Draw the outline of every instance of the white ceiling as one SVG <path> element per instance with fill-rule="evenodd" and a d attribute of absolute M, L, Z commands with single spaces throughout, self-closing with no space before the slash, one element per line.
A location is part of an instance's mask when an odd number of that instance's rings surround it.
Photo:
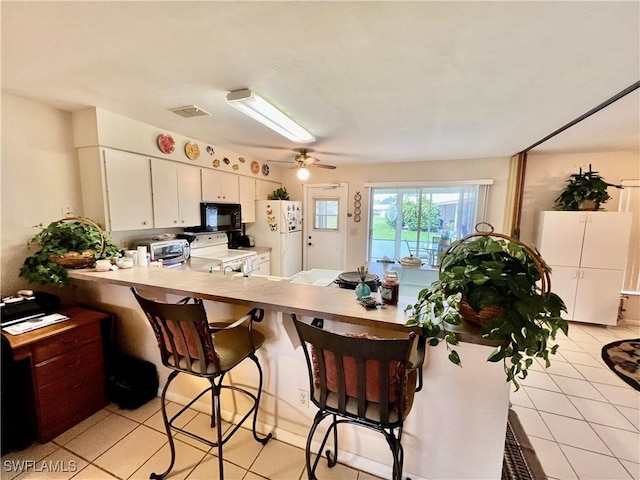
<path fill-rule="evenodd" d="M 298 120 L 318 138 L 312 146 L 321 162 L 335 164 L 412 161 L 512 156 L 640 79 L 640 2 L 626 2 L 398 2 L 12 2 L 2 1 L 2 90 L 71 111 L 95 106 L 263 160 L 292 160 L 295 145 L 225 104 L 226 92 L 249 87 Z M 640 142 L 640 103 L 637 91 L 547 144 L 554 150 L 637 149 Z M 209 112 L 211 116 L 186 119 L 167 111 L 171 107 L 194 104 Z"/>

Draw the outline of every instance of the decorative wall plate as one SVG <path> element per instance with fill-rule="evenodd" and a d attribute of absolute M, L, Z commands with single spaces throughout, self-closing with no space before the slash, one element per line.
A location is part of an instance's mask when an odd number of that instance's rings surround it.
<path fill-rule="evenodd" d="M 268 164 L 263 164 L 262 168 L 262 172 L 264 176 L 268 176 L 270 171 L 269 166 Z"/>
<path fill-rule="evenodd" d="M 236 171 L 239 169 L 239 165 L 238 164 L 234 164 L 233 166 L 232 164 L 232 168 L 235 172 Z"/>
<path fill-rule="evenodd" d="M 254 175 L 259 173 L 260 169 L 260 166 L 258 162 L 254 160 L 254 161 L 251 162 L 251 171 Z"/>
<path fill-rule="evenodd" d="M 212 164 L 214 168 L 218 168 L 220 164 L 220 160 L 218 159 L 214 159 L 212 163 Z"/>
<path fill-rule="evenodd" d="M 209 155 L 213 155 L 215 152 L 212 146 L 211 147 L 210 145 L 206 147 L 206 150 Z"/>
<path fill-rule="evenodd" d="M 175 142 L 173 138 L 168 134 L 160 134 L 157 139 L 157 143 L 159 148 L 163 153 L 168 154 L 172 153 L 175 148 Z"/>
<path fill-rule="evenodd" d="M 240 157 L 237 159 L 241 162 L 239 163 L 245 163 L 245 161 L 246 161 L 244 157 Z"/>
<path fill-rule="evenodd" d="M 223 161 L 226 165 L 229 165 L 230 164 L 230 160 L 226 157 L 225 158 L 224 156 Z"/>
<path fill-rule="evenodd" d="M 198 145 L 194 142 L 188 142 L 185 146 L 185 152 L 188 158 L 192 160 L 195 160 L 199 158 L 200 154 L 200 150 Z"/>

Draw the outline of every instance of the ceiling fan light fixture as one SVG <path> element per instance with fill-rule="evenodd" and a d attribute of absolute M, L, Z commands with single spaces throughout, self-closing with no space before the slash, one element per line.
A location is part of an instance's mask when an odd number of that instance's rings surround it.
<path fill-rule="evenodd" d="M 314 136 L 289 117 L 258 95 L 249 89 L 240 90 L 229 92 L 226 97 L 227 103 L 247 115 L 292 141 L 298 143 L 310 143 L 316 140 Z"/>
<path fill-rule="evenodd" d="M 308 179 L 310 175 L 309 171 L 306 167 L 302 166 L 298 169 L 297 174 L 298 179 L 302 180 L 306 180 Z"/>

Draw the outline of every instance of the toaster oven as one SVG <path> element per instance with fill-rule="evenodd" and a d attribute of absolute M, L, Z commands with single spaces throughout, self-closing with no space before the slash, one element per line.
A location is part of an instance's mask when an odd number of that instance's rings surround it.
<path fill-rule="evenodd" d="M 190 246 L 188 241 L 184 239 L 171 239 L 173 240 L 157 241 L 153 240 L 140 242 L 136 245 L 146 246 L 149 253 L 150 259 L 152 261 L 162 260 L 163 265 L 170 266 L 177 265 L 187 260 L 190 256 Z"/>

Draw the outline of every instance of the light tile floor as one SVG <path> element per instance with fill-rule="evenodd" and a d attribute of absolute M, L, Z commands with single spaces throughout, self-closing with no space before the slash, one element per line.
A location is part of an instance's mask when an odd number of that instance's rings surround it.
<path fill-rule="evenodd" d="M 603 345 L 619 339 L 640 337 L 640 327 L 603 327 L 571 323 L 569 336 L 559 339 L 560 349 L 548 370 L 536 364 L 520 390 L 511 395 L 512 402 L 547 474 L 552 479 L 640 479 L 640 394 L 617 377 L 601 360 L 600 351 Z M 2 457 L 2 479 L 68 479 L 81 480 L 148 479 L 150 472 L 165 470 L 169 453 L 159 407 L 159 398 L 136 410 L 120 410 L 112 404 L 45 445 L 35 444 L 23 451 Z M 250 431 L 241 428 L 225 447 L 225 477 L 231 480 L 296 480 L 305 478 L 303 450 L 273 439 L 264 447 L 253 440 Z M 217 456 L 205 445 L 179 435 L 177 441 L 177 460 L 170 479 L 218 479 Z M 322 461 L 318 474 L 321 479 L 376 480 L 372 476 L 339 464 L 331 470 Z M 207 415 L 190 410 L 184 420 L 191 429 L 209 432 Z M 16 470 L 21 459 L 36 462 L 21 473 Z M 177 404 L 171 404 L 169 411 L 175 411 Z"/>
<path fill-rule="evenodd" d="M 511 394 L 511 401 L 533 445 L 549 479 L 640 480 L 640 393 L 624 382 L 606 366 L 601 357 L 601 347 L 616 340 L 640 338 L 640 326 L 626 326 L 606 327 L 571 322 L 568 337 L 562 334 L 558 339 L 560 347 L 547 370 L 542 363 L 535 364 L 520 390 Z"/>
<path fill-rule="evenodd" d="M 162 472 L 167 467 L 170 454 L 160 410 L 160 402 L 157 398 L 135 410 L 121 410 L 114 404 L 107 407 L 46 444 L 34 444 L 24 451 L 10 453 L 2 457 L 2 480 L 51 480 L 103 480 L 148 479 L 151 472 Z M 251 431 L 243 428 L 239 430 L 224 447 L 225 465 L 225 478 L 229 480 L 291 480 L 306 479 L 304 450 L 272 438 L 265 447 L 254 440 Z M 176 463 L 168 479 L 211 480 L 219 479 L 216 450 L 178 433 L 176 437 Z M 319 478 L 338 480 L 381 480 L 368 474 L 339 464 L 330 470 L 322 461 L 318 468 Z M 189 430 L 213 438 L 208 415 L 190 409 L 181 418 Z M 169 413 L 177 411 L 178 405 L 170 402 Z M 34 462 L 22 464 L 21 472 L 20 461 Z M 223 422 L 223 429 L 231 425 Z"/>

